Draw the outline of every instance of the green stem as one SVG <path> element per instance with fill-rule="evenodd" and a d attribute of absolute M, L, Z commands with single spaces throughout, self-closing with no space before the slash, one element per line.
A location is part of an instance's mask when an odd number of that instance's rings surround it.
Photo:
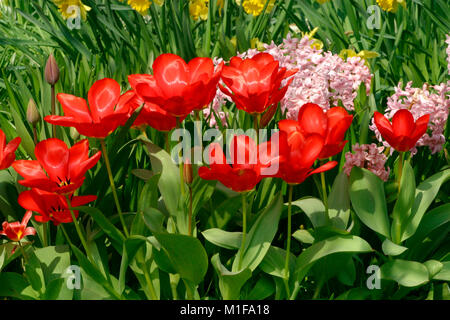
<path fill-rule="evenodd" d="M 321 172 L 320 174 L 321 178 L 322 192 L 323 200 L 325 208 L 326 216 L 328 216 L 328 203 L 327 194 L 325 178 L 325 172 Z"/>
<path fill-rule="evenodd" d="M 254 124 L 254 128 L 256 132 L 256 140 L 257 146 L 259 143 L 259 128 L 260 114 L 257 114 L 253 115 Z"/>
<path fill-rule="evenodd" d="M 113 195 L 115 202 L 119 215 L 120 220 L 126 237 L 127 237 L 128 239 L 129 235 L 125 222 L 120 204 L 117 194 L 115 186 L 114 179 L 112 173 L 108 155 L 106 148 L 105 140 L 104 139 L 100 139 L 101 147 L 102 147 L 102 151 L 106 166 L 110 183 L 113 194 Z"/>
<path fill-rule="evenodd" d="M 48 240 L 48 225 L 49 224 L 45 223 L 43 225 L 43 246 L 46 247 L 47 247 L 49 243 Z"/>
<path fill-rule="evenodd" d="M 147 284 L 150 294 L 152 300 L 158 300 L 158 298 L 152 282 L 149 275 L 148 271 L 146 267 L 146 266 L 145 262 L 142 269 L 143 270 L 145 279 L 147 283 Z"/>
<path fill-rule="evenodd" d="M 185 194 L 184 177 L 183 173 L 182 148 L 180 148 L 180 150 L 178 154 L 179 158 L 179 167 L 180 181 L 180 185 L 181 195 L 184 196 Z M 177 128 L 181 128 L 181 123 L 180 118 L 177 117 L 176 120 L 177 124 Z"/>
<path fill-rule="evenodd" d="M 74 246 L 73 245 L 67 233 L 63 224 L 58 225 L 60 226 L 63 233 L 66 239 L 70 246 Z"/>
<path fill-rule="evenodd" d="M 78 235 L 82 244 L 89 259 L 93 264 L 94 262 L 94 260 L 89 249 L 87 245 L 87 243 L 82 233 L 80 226 L 76 217 L 73 211 L 70 199 L 68 195 L 66 195 L 67 204 L 70 212 Z"/>
<path fill-rule="evenodd" d="M 238 267 L 239 272 L 241 269 L 242 262 L 245 248 L 246 235 L 247 227 L 246 206 L 247 206 L 246 199 L 246 194 L 244 191 L 242 194 L 242 204 L 243 224 L 243 229 L 241 245 L 240 252 Z"/>
<path fill-rule="evenodd" d="M 398 190 L 400 193 L 400 188 L 402 173 L 403 168 L 404 152 L 399 152 L 398 172 Z"/>
<path fill-rule="evenodd" d="M 402 172 L 403 168 L 404 152 L 399 152 L 398 172 L 398 197 L 400 194 L 401 184 Z M 394 222 L 395 234 L 395 242 L 398 244 L 402 243 L 401 242 L 401 229 L 402 225 L 401 222 L 397 219 L 396 218 Z"/>
<path fill-rule="evenodd" d="M 192 236 L 192 204 L 193 200 L 192 193 L 192 188 L 193 187 L 189 186 L 189 219 L 188 224 L 189 222 L 188 229 L 188 235 L 191 236 Z"/>
<path fill-rule="evenodd" d="M 287 293 L 287 297 L 291 296 L 290 295 L 289 282 L 289 268 L 290 254 L 291 240 L 292 234 L 291 236 L 292 228 L 292 201 L 293 189 L 293 185 L 289 184 L 288 199 L 288 222 L 286 251 L 285 264 L 285 276 L 284 280 Z"/>
<path fill-rule="evenodd" d="M 25 261 L 25 264 L 28 264 L 28 258 L 25 251 L 22 246 L 20 242 L 21 241 L 18 241 L 18 245 L 22 254 L 23 257 Z"/>
<path fill-rule="evenodd" d="M 33 128 L 33 140 L 35 145 L 37 145 L 38 142 L 37 133 L 36 125 L 34 123 Z"/>
<path fill-rule="evenodd" d="M 56 115 L 56 100 L 55 89 L 54 85 L 51 85 L 51 113 L 52 115 Z M 53 138 L 56 138 L 56 125 L 52 124 L 52 132 Z"/>

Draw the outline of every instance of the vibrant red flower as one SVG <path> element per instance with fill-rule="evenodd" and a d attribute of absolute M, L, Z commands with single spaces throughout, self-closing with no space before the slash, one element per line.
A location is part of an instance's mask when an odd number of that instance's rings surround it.
<path fill-rule="evenodd" d="M 4 133 L 0 128 L 0 170 L 1 170 L 9 168 L 15 159 L 15 152 L 19 146 L 21 139 L 20 137 L 17 137 L 12 140 L 7 144 L 6 143 L 6 138 Z"/>
<path fill-rule="evenodd" d="M 415 123 L 414 118 L 409 110 L 405 109 L 401 109 L 395 113 L 392 119 L 392 125 L 389 120 L 380 113 L 376 111 L 374 115 L 374 121 L 383 138 L 396 150 L 400 152 L 408 151 L 414 147 L 419 139 L 425 134 L 428 124 L 430 118 L 429 114 L 422 116 Z"/>
<path fill-rule="evenodd" d="M 128 79 L 132 88 L 147 102 L 156 104 L 173 116 L 176 117 L 185 117 L 194 110 L 200 110 L 206 107 L 214 98 L 223 65 L 221 63 L 215 71 L 214 64 L 210 58 L 194 58 L 188 64 L 180 57 L 174 54 L 167 53 L 161 55 L 156 58 L 153 64 L 153 75 L 140 74 L 130 75 Z"/>
<path fill-rule="evenodd" d="M 298 116 L 298 121 L 290 120 L 283 120 L 279 122 L 279 129 L 288 133 L 299 131 L 306 137 L 313 134 L 317 134 L 323 137 L 324 141 L 324 145 L 318 159 L 325 159 L 340 153 L 348 141 L 344 139 L 346 131 L 350 126 L 354 116 L 348 114 L 344 108 L 340 107 L 334 107 L 324 112 L 322 108 L 316 104 L 308 103 L 301 107 Z"/>
<path fill-rule="evenodd" d="M 101 156 L 101 151 L 97 152 L 94 156 L 89 157 L 89 141 L 85 139 L 77 143 L 69 149 L 63 141 L 55 138 L 51 138 L 40 142 L 36 145 L 35 150 L 36 160 L 19 160 L 14 162 L 11 166 L 25 179 L 18 182 L 25 187 L 37 188 L 45 191 L 63 194 L 68 194 L 79 188 L 85 180 L 85 173 L 97 163 Z"/>
<path fill-rule="evenodd" d="M 280 101 L 284 97 L 289 85 L 293 80 L 293 78 L 289 79 L 284 87 L 281 86 L 282 81 L 296 73 L 296 69 L 287 71 L 286 68 L 279 68 L 279 62 L 274 59 L 273 56 L 267 53 L 259 53 L 252 58 L 244 59 L 237 57 L 233 57 L 230 61 L 229 66 L 224 66 L 221 77 L 227 88 L 219 84 L 220 89 L 231 98 L 236 103 L 236 107 L 251 114 L 259 114 Z"/>
<path fill-rule="evenodd" d="M 19 205 L 28 210 L 33 211 L 40 215 L 33 216 L 37 222 L 46 223 L 44 222 L 53 221 L 54 225 L 58 225 L 61 223 L 71 223 L 73 220 L 68 206 L 66 197 L 62 195 L 48 192 L 37 189 L 30 189 L 19 194 L 18 201 Z M 82 196 L 75 196 L 71 195 L 70 197 L 71 207 L 75 208 L 96 200 L 97 196 L 92 195 Z M 78 216 L 78 211 L 74 210 L 73 212 L 76 218 Z"/>
<path fill-rule="evenodd" d="M 137 127 L 143 125 L 148 125 L 153 128 L 160 131 L 167 132 L 175 128 L 177 124 L 177 119 L 166 111 L 161 108 L 157 105 L 152 103 L 146 103 L 144 104 L 144 100 L 136 94 L 133 90 L 129 90 L 119 98 L 118 106 L 123 104 L 127 104 L 132 114 L 139 106 L 144 105 L 137 118 L 136 118 L 132 126 Z M 180 119 L 180 121 L 184 120 L 185 116 Z"/>
<path fill-rule="evenodd" d="M 312 166 L 319 156 L 324 146 L 324 138 L 318 134 L 312 134 L 308 136 L 304 136 L 300 131 L 293 131 L 289 133 L 284 131 L 280 131 L 271 137 L 272 143 L 277 143 L 280 155 L 280 167 L 278 173 L 272 176 L 279 177 L 289 184 L 299 184 L 301 183 L 312 174 L 323 172 L 331 169 L 337 165 L 336 161 L 328 162 L 316 169 L 313 169 Z"/>
<path fill-rule="evenodd" d="M 210 144 L 209 151 L 209 168 L 205 166 L 199 168 L 198 175 L 205 180 L 217 180 L 227 187 L 237 192 L 240 192 L 252 190 L 261 179 L 261 164 L 258 158 L 258 148 L 255 142 L 249 137 L 245 135 L 234 136 L 230 148 L 232 165 L 228 164 L 220 144 L 214 143 Z"/>
<path fill-rule="evenodd" d="M 57 97 L 62 106 L 65 116 L 50 115 L 45 117 L 44 120 L 51 124 L 69 127 L 75 127 L 80 134 L 90 137 L 105 138 L 111 133 L 120 125 L 124 125 L 129 117 L 129 111 L 126 104 L 116 108 L 120 95 L 120 86 L 114 79 L 105 78 L 94 83 L 88 93 L 89 108 L 85 99 L 68 94 L 63 93 L 59 93 Z"/>
<path fill-rule="evenodd" d="M 32 215 L 32 211 L 27 211 L 24 216 L 21 222 L 15 222 L 9 223 L 5 221 L 2 225 L 3 230 L 0 230 L 0 235 L 3 235 L 7 237 L 12 241 L 20 242 L 25 236 L 36 235 L 36 230 L 32 227 L 26 227 Z"/>

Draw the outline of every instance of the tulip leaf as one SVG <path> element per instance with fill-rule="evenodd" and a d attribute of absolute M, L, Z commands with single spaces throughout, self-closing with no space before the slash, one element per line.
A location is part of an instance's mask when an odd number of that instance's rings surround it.
<path fill-rule="evenodd" d="M 373 230 L 388 238 L 390 237 L 390 229 L 384 190 L 383 182 L 380 178 L 370 171 L 366 169 L 353 166 L 350 177 L 350 198 L 354 209 L 357 215 L 364 224 Z"/>
<path fill-rule="evenodd" d="M 382 244 L 382 249 L 384 254 L 390 256 L 396 256 L 401 254 L 407 250 L 408 248 L 394 243 L 388 239 L 385 239 Z"/>
<path fill-rule="evenodd" d="M 328 214 L 332 224 L 337 228 L 346 229 L 348 222 L 350 214 L 349 184 L 349 180 L 347 176 L 344 171 L 341 171 L 336 177 L 329 195 L 328 200 Z"/>
<path fill-rule="evenodd" d="M 406 221 L 405 220 L 404 230 L 402 234 L 401 241 L 405 240 L 412 236 L 416 231 L 426 211 L 431 204 L 434 200 L 442 184 L 446 182 L 450 177 L 450 168 L 445 170 L 437 173 L 420 183 L 416 190 L 415 195 L 415 199 L 411 209 L 411 212 Z"/>
<path fill-rule="evenodd" d="M 239 299 L 240 295 L 240 291 L 242 287 L 245 283 L 250 278 L 252 274 L 251 270 L 247 268 L 237 272 L 231 272 L 224 266 L 222 264 L 220 260 L 219 254 L 217 253 L 211 258 L 211 262 L 219 278 L 219 288 L 222 296 L 224 300 L 235 300 Z"/>
<path fill-rule="evenodd" d="M 208 258 L 204 248 L 198 239 L 186 235 L 162 233 L 154 233 L 155 237 L 158 241 L 166 254 L 172 266 L 182 279 L 187 280 L 194 285 L 198 285 L 203 279 L 206 273 L 208 266 Z"/>
<path fill-rule="evenodd" d="M 296 278 L 300 283 L 315 262 L 324 257 L 339 252 L 352 252 L 356 253 L 361 252 L 368 252 L 372 251 L 370 245 L 363 239 L 359 237 L 351 235 L 337 235 L 318 242 L 306 249 L 297 257 L 295 273 L 296 273 Z"/>
<path fill-rule="evenodd" d="M 303 243 L 311 244 L 313 243 L 315 239 L 313 235 L 307 230 L 296 230 L 292 235 L 294 238 Z"/>
<path fill-rule="evenodd" d="M 164 231 L 163 225 L 164 219 L 165 221 L 166 216 L 157 209 L 148 207 L 144 209 L 142 214 L 144 223 L 152 232 L 159 232 L 159 233 Z"/>
<path fill-rule="evenodd" d="M 429 278 L 430 280 L 433 279 L 436 274 L 437 274 L 443 269 L 444 265 L 444 264 L 439 261 L 435 260 L 429 260 L 423 263 L 427 269 L 429 274 Z"/>
<path fill-rule="evenodd" d="M 403 225 L 404 227 L 405 222 L 408 218 L 408 215 L 413 204 L 415 195 L 416 187 L 414 172 L 409 162 L 410 161 L 404 161 L 404 165 L 402 171 L 399 194 L 392 213 L 393 222 L 391 230 L 391 237 L 398 243 L 400 243 Z"/>
<path fill-rule="evenodd" d="M 260 265 L 261 270 L 262 270 L 266 273 L 276 277 L 283 278 L 285 277 L 285 272 L 284 270 L 285 266 L 286 250 L 271 245 Z M 295 264 L 295 256 L 290 252 L 290 262 L 289 267 L 291 275 Z"/>
<path fill-rule="evenodd" d="M 141 236 L 130 236 L 124 241 L 123 245 L 122 258 L 120 267 L 119 278 L 119 285 L 118 294 L 122 294 L 125 288 L 125 280 L 126 272 L 130 263 L 132 262 L 136 254 L 143 244 L 144 245 L 146 242 L 146 238 Z"/>
<path fill-rule="evenodd" d="M 316 198 L 311 197 L 307 197 L 299 200 L 293 201 L 292 204 L 300 208 L 308 217 L 314 227 L 318 227 L 323 226 L 327 224 L 327 217 L 325 211 L 325 207 L 322 201 Z"/>
<path fill-rule="evenodd" d="M 264 258 L 278 229 L 278 225 L 282 210 L 282 196 L 280 192 L 261 214 L 260 214 L 248 233 L 244 247 L 244 251 L 241 265 L 241 269 L 249 268 L 253 272 Z M 240 248 L 236 254 L 236 258 L 233 263 L 232 270 L 234 272 L 238 271 L 240 254 L 242 253 Z"/>
<path fill-rule="evenodd" d="M 242 232 L 231 232 L 225 231 L 217 228 L 214 228 L 203 231 L 202 234 L 206 240 L 220 247 L 228 249 L 239 249 L 241 244 L 242 236 Z"/>
<path fill-rule="evenodd" d="M 17 273 L 11 272 L 0 272 L 0 284 L 1 282 L 0 291 L 0 297 L 14 297 L 20 299 L 38 299 L 39 297 L 36 291 L 34 291 L 27 281 L 23 275 Z"/>
<path fill-rule="evenodd" d="M 434 275 L 431 277 L 435 280 L 450 281 L 450 261 L 446 261 L 442 262 L 442 268 Z"/>
<path fill-rule="evenodd" d="M 392 280 L 405 287 L 415 287 L 427 283 L 429 280 L 429 276 L 427 268 L 422 263 L 411 261 L 397 259 L 388 262 L 381 266 L 380 270 L 382 279 Z"/>

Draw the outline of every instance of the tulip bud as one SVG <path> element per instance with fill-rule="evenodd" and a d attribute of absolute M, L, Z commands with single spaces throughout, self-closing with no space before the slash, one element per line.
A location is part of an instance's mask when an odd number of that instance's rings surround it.
<path fill-rule="evenodd" d="M 259 127 L 260 128 L 265 128 L 271 120 L 275 114 L 276 113 L 278 104 L 275 104 L 269 108 L 262 116 L 260 120 Z"/>
<path fill-rule="evenodd" d="M 192 184 L 193 180 L 193 172 L 192 165 L 188 159 L 186 159 L 184 164 L 183 171 L 183 175 L 185 183 L 189 185 Z"/>
<path fill-rule="evenodd" d="M 27 116 L 27 121 L 34 126 L 38 123 L 40 119 L 40 115 L 37 109 L 37 107 L 33 99 L 30 99 L 27 107 L 26 118 Z"/>
<path fill-rule="evenodd" d="M 70 137 L 75 141 L 76 141 L 80 138 L 80 134 L 79 133 L 75 127 L 70 127 Z"/>
<path fill-rule="evenodd" d="M 48 59 L 45 68 L 45 74 L 44 72 L 45 79 L 50 85 L 54 85 L 59 79 L 59 69 L 53 54 L 51 54 Z"/>

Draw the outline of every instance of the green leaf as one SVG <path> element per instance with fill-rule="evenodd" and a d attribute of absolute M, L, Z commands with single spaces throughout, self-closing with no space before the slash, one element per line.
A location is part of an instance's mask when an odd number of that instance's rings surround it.
<path fill-rule="evenodd" d="M 401 241 L 405 240 L 412 236 L 416 231 L 421 221 L 423 216 L 428 208 L 434 200 L 442 184 L 446 182 L 450 177 L 450 169 L 448 169 L 437 173 L 424 181 L 420 183 L 416 190 L 414 203 L 411 209 L 411 213 L 408 218 L 405 222 L 405 226 L 404 231 L 402 235 Z"/>
<path fill-rule="evenodd" d="M 164 231 L 163 224 L 163 223 L 165 219 L 166 218 L 164 214 L 159 211 L 158 209 L 146 207 L 142 212 L 144 224 L 153 232 L 160 233 Z"/>
<path fill-rule="evenodd" d="M 388 239 L 385 239 L 382 244 L 382 249 L 384 254 L 390 256 L 396 256 L 401 254 L 407 250 L 408 248 L 394 243 Z"/>
<path fill-rule="evenodd" d="M 350 214 L 349 182 L 348 177 L 343 170 L 336 177 L 329 195 L 328 202 L 328 214 L 330 219 L 332 223 L 336 228 L 345 229 L 347 228 L 347 226 Z"/>
<path fill-rule="evenodd" d="M 315 239 L 308 230 L 296 230 L 292 235 L 294 238 L 303 243 L 311 244 L 313 243 Z"/>
<path fill-rule="evenodd" d="M 242 232 L 230 232 L 215 228 L 214 228 L 203 231 L 202 234 L 206 240 L 220 247 L 228 249 L 239 249 L 242 239 Z"/>
<path fill-rule="evenodd" d="M 263 259 L 269 249 L 278 228 L 278 225 L 282 210 L 282 196 L 280 192 L 260 215 L 252 226 L 247 236 L 244 248 L 243 259 L 241 265 L 242 269 L 248 268 L 253 272 Z M 239 260 L 241 249 L 239 249 L 236 255 L 236 258 L 233 263 L 232 270 L 234 272 L 238 271 Z"/>
<path fill-rule="evenodd" d="M 105 217 L 101 211 L 97 209 L 92 207 L 83 206 L 77 208 L 77 209 L 90 215 L 94 220 L 98 224 L 102 231 L 120 246 L 124 242 L 125 238 L 121 231 L 117 228 Z"/>
<path fill-rule="evenodd" d="M 414 201 L 415 192 L 416 188 L 414 172 L 409 162 L 410 161 L 404 161 L 404 165 L 401 178 L 399 194 L 392 213 L 393 222 L 391 230 L 391 237 L 398 243 L 400 243 L 402 233 L 405 222 L 408 218 L 409 213 Z"/>
<path fill-rule="evenodd" d="M 429 260 L 423 263 L 427 269 L 428 271 L 430 280 L 438 273 L 442 270 L 444 265 L 440 261 L 434 260 Z"/>
<path fill-rule="evenodd" d="M 33 290 L 29 284 L 21 274 L 10 272 L 0 272 L 0 284 L 1 282 L 0 291 L 0 296 L 5 297 L 14 297 L 20 299 L 38 299 L 38 293 Z"/>
<path fill-rule="evenodd" d="M 368 243 L 362 238 L 355 236 L 350 236 L 338 235 L 318 242 L 314 244 L 305 250 L 297 257 L 295 273 L 296 273 L 296 279 L 301 282 L 310 268 L 315 262 L 324 257 L 331 254 L 341 252 L 352 252 L 356 253 L 361 252 L 368 252 L 373 250 Z"/>
<path fill-rule="evenodd" d="M 235 300 L 239 299 L 240 295 L 240 291 L 242 287 L 248 279 L 250 279 L 252 274 L 251 270 L 247 268 L 237 272 L 231 272 L 224 266 L 222 264 L 220 260 L 219 254 L 217 253 L 211 258 L 211 262 L 219 278 L 219 288 L 222 296 L 224 300 Z"/>
<path fill-rule="evenodd" d="M 180 275 L 182 279 L 190 281 L 194 285 L 198 285 L 203 279 L 206 273 L 208 266 L 208 257 L 200 241 L 196 238 L 184 235 L 174 234 L 155 233 L 155 237 L 161 245 L 172 265 L 176 271 Z"/>
<path fill-rule="evenodd" d="M 444 261 L 446 262 L 442 262 L 442 267 L 440 270 L 437 274 L 433 275 L 433 280 L 437 280 L 450 281 L 450 261 Z"/>
<path fill-rule="evenodd" d="M 327 224 L 327 219 L 325 211 L 325 207 L 322 201 L 316 198 L 311 197 L 307 197 L 299 200 L 293 201 L 292 204 L 300 208 L 308 217 L 314 227 L 318 227 L 323 226 Z"/>
<path fill-rule="evenodd" d="M 285 272 L 284 270 L 285 266 L 286 250 L 271 245 L 260 265 L 261 270 L 273 276 L 281 278 L 285 278 Z M 295 265 L 295 256 L 290 252 L 290 260 L 289 269 L 293 269 Z M 291 273 L 294 270 L 290 270 Z"/>
<path fill-rule="evenodd" d="M 146 238 L 138 236 L 131 236 L 125 240 L 123 244 L 122 258 L 120 267 L 119 278 L 119 285 L 118 294 L 122 294 L 125 288 L 125 280 L 126 272 L 130 263 L 132 262 L 136 254 L 140 247 L 146 243 Z"/>
<path fill-rule="evenodd" d="M 415 287 L 427 283 L 429 279 L 428 269 L 422 264 L 418 262 L 397 259 L 397 260 L 390 261 L 381 266 L 380 270 L 381 272 L 381 278 L 395 281 L 399 284 L 405 287 Z"/>
<path fill-rule="evenodd" d="M 366 169 L 357 167 L 353 167 L 350 177 L 350 197 L 354 210 L 363 223 L 373 230 L 388 238 L 390 237 L 390 230 L 383 184 L 383 182 L 380 178 L 370 171 Z"/>

